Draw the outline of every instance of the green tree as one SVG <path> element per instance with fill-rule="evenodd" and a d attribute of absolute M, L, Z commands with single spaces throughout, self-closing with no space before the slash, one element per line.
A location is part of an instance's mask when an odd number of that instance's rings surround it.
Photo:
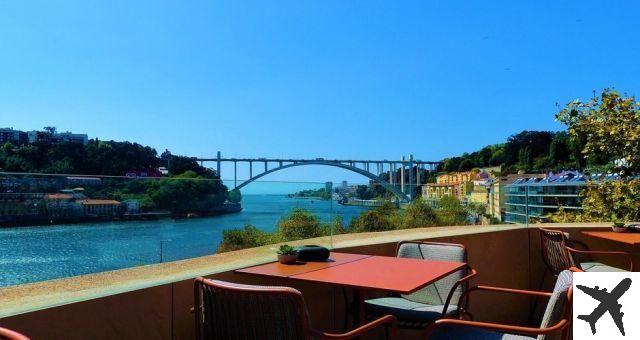
<path fill-rule="evenodd" d="M 436 213 L 439 225 L 444 225 L 448 226 L 457 225 L 462 225 L 467 224 L 467 212 L 460 202 L 456 197 L 448 196 L 444 196 L 440 201 L 440 209 L 437 210 Z"/>
<path fill-rule="evenodd" d="M 352 220 L 349 226 L 349 232 L 354 233 L 365 232 L 369 232 L 386 231 L 395 229 L 394 225 L 390 221 L 388 216 L 378 210 L 373 209 L 361 213 L 360 215 Z"/>
<path fill-rule="evenodd" d="M 53 126 L 45 126 L 42 130 L 50 136 L 51 136 L 55 135 L 57 131 L 57 128 Z"/>
<path fill-rule="evenodd" d="M 591 165 L 606 164 L 612 164 L 616 161 L 621 160 L 620 166 L 627 169 L 628 174 L 634 174 L 640 172 L 640 103 L 636 101 L 634 97 L 623 97 L 617 91 L 605 89 L 601 94 L 585 102 L 577 99 L 569 103 L 557 113 L 556 118 L 568 127 L 569 134 L 575 140 L 584 142 L 583 153 Z"/>
<path fill-rule="evenodd" d="M 402 228 L 422 228 L 427 227 L 436 226 L 438 222 L 436 214 L 433 208 L 430 207 L 425 201 L 421 199 L 417 199 L 412 202 L 408 205 L 403 213 Z"/>
<path fill-rule="evenodd" d="M 241 229 L 223 230 L 222 240 L 217 250 L 218 253 L 262 246 L 272 243 L 272 236 L 264 231 L 257 229 L 254 225 L 247 224 Z"/>
<path fill-rule="evenodd" d="M 458 170 L 459 171 L 461 172 L 468 171 L 474 168 L 475 166 L 474 162 L 469 159 L 464 159 L 460 164 Z"/>
<path fill-rule="evenodd" d="M 173 178 L 148 181 L 148 187 L 144 194 L 139 198 L 143 199 L 147 198 L 153 203 L 148 205 L 163 210 L 168 210 L 174 213 L 201 213 L 206 214 L 223 204 L 227 196 L 227 188 L 216 180 L 207 180 L 193 172 L 189 171 Z M 125 191 L 124 194 L 131 194 L 131 192 Z"/>
<path fill-rule="evenodd" d="M 290 212 L 290 214 L 282 218 L 277 225 L 277 232 L 282 241 L 287 241 L 312 238 L 328 235 L 328 226 L 322 224 L 318 216 L 304 209 L 296 208 Z"/>
<path fill-rule="evenodd" d="M 239 189 L 234 189 L 230 191 L 229 192 L 227 198 L 228 201 L 233 203 L 237 203 L 241 202 L 242 198 L 242 197 L 241 193 Z"/>
<path fill-rule="evenodd" d="M 334 217 L 331 224 L 332 229 L 332 233 L 335 235 L 342 234 L 346 233 L 347 231 L 344 224 L 343 216 L 339 214 L 338 214 L 334 216 Z"/>
<path fill-rule="evenodd" d="M 460 167 L 460 165 L 463 160 L 461 157 L 454 157 L 445 159 L 444 158 L 442 171 L 445 172 L 451 172 L 458 171 Z"/>
<path fill-rule="evenodd" d="M 640 203 L 640 180 L 636 179 L 621 181 L 607 181 L 597 184 L 589 186 L 583 193 L 583 199 L 582 203 L 583 209 L 582 219 L 588 221 L 638 221 L 640 218 Z"/>
<path fill-rule="evenodd" d="M 355 196 L 360 199 L 367 200 L 371 200 L 374 196 L 373 194 L 367 185 L 358 185 L 356 188 L 355 192 Z"/>

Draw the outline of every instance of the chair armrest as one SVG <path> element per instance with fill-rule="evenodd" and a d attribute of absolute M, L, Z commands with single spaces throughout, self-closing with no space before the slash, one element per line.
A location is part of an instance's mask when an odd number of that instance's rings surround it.
<path fill-rule="evenodd" d="M 447 297 L 443 308 L 442 315 L 443 319 L 446 316 L 448 308 L 450 304 L 450 301 L 455 291 L 461 284 L 466 283 L 471 279 L 477 276 L 477 271 L 469 266 L 467 266 L 468 271 L 468 275 L 465 276 L 457 281 L 452 287 L 449 292 Z M 457 308 L 457 312 L 460 313 L 461 305 L 459 304 Z M 467 302 L 466 300 L 465 303 Z"/>
<path fill-rule="evenodd" d="M 506 288 L 490 286 L 483 286 L 479 285 L 474 287 L 469 288 L 465 294 L 466 295 L 474 291 L 485 291 L 501 293 L 512 294 L 516 294 L 532 296 L 541 297 L 550 297 L 553 293 L 538 291 L 525 290 Z"/>
<path fill-rule="evenodd" d="M 546 292 L 525 290 L 506 288 L 490 286 L 483 286 L 479 285 L 470 288 L 465 292 L 461 295 L 458 304 L 458 314 L 460 311 L 460 306 L 461 306 L 468 301 L 470 293 L 477 291 L 486 291 L 491 292 L 511 294 L 532 296 L 539 297 L 550 297 L 553 293 Z"/>
<path fill-rule="evenodd" d="M 623 256 L 627 258 L 629 262 L 629 271 L 633 271 L 633 261 L 630 253 L 619 251 L 613 251 L 591 250 L 580 250 L 565 246 L 566 248 L 570 253 L 590 255 L 606 255 Z"/>
<path fill-rule="evenodd" d="M 377 327 L 385 325 L 390 325 L 389 339 L 394 339 L 395 337 L 397 326 L 397 320 L 395 316 L 390 315 L 386 315 L 366 324 L 363 325 L 346 333 L 338 334 L 329 333 L 312 330 L 311 333 L 312 336 L 319 339 L 351 339 L 361 335 L 366 332 L 371 330 Z"/>
<path fill-rule="evenodd" d="M 437 328 L 448 325 L 454 326 L 478 328 L 491 331 L 529 335 L 534 335 L 549 334 L 563 330 L 569 323 L 566 319 L 562 319 L 556 324 L 550 327 L 544 328 L 527 327 L 503 324 L 491 323 L 472 321 L 452 319 L 440 319 L 429 325 L 426 330 L 427 334 L 427 339 Z"/>
<path fill-rule="evenodd" d="M 30 340 L 29 338 L 17 332 L 13 331 L 12 330 L 0 327 L 0 338 L 2 339 L 15 340 Z"/>

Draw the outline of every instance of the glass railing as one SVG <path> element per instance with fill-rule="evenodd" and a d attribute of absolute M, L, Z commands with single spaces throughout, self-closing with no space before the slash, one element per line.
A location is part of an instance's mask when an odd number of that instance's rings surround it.
<path fill-rule="evenodd" d="M 187 259 L 248 248 L 263 247 L 274 252 L 281 244 L 300 245 L 311 244 L 333 248 L 337 235 L 348 233 L 374 232 L 401 229 L 481 223 L 487 212 L 483 204 L 471 204 L 467 200 L 422 198 L 421 186 L 371 182 L 358 184 L 316 182 L 220 180 L 189 176 L 165 177 L 125 177 L 0 173 L 0 287 L 25 283 Z"/>

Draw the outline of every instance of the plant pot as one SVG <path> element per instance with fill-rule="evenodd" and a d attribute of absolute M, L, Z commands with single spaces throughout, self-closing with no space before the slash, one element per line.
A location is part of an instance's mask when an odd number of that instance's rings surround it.
<path fill-rule="evenodd" d="M 298 256 L 297 254 L 278 254 L 278 261 L 282 264 L 294 264 L 297 262 Z"/>
<path fill-rule="evenodd" d="M 629 231 L 629 230 L 626 226 L 622 227 L 612 226 L 612 230 L 617 233 L 624 233 Z"/>

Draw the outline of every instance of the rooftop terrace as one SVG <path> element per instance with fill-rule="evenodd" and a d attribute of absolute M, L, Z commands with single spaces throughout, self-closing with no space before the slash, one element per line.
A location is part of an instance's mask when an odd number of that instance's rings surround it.
<path fill-rule="evenodd" d="M 0 288 L 0 326 L 17 330 L 35 339 L 52 338 L 80 339 L 99 338 L 193 339 L 194 335 L 193 316 L 189 311 L 193 304 L 193 279 L 202 276 L 238 283 L 291 286 L 303 292 L 314 328 L 330 331 L 345 330 L 343 297 L 340 289 L 313 283 L 236 274 L 235 270 L 275 260 L 273 245 L 185 260 L 8 287 Z M 349 253 L 394 256 L 396 243 L 402 240 L 426 240 L 464 244 L 468 251 L 468 263 L 479 272 L 473 283 L 524 289 L 538 289 L 544 266 L 540 254 L 538 230 L 518 225 L 483 226 L 438 227 L 371 233 L 335 235 L 333 241 L 333 250 Z M 480 294 L 471 302 L 470 309 L 477 319 L 525 325 L 529 322 L 530 300 L 516 297 L 507 297 L 502 308 L 485 308 L 492 300 L 487 296 Z M 639 253 L 633 244 L 625 245 L 581 234 L 585 230 L 603 230 L 609 228 L 602 224 L 544 224 L 546 228 L 558 229 L 568 232 L 574 240 L 594 249 L 624 250 L 632 253 L 637 263 Z M 421 332 L 403 331 L 400 338 L 422 338 Z M 299 240 L 296 244 L 328 244 L 322 239 Z M 613 265 L 625 266 L 623 262 L 604 258 L 600 261 Z M 550 290 L 552 279 L 545 283 L 545 289 Z M 375 292 L 368 292 L 367 297 L 380 296 Z M 371 333 L 370 338 L 380 338 L 381 334 Z"/>

